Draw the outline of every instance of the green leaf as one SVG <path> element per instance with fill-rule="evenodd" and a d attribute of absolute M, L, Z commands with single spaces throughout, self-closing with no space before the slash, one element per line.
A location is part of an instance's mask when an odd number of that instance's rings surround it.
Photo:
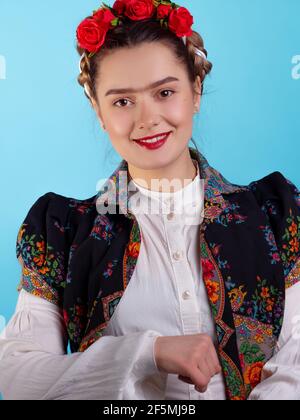
<path fill-rule="evenodd" d="M 58 266 L 58 262 L 55 260 L 53 263 L 53 267 L 55 270 Z"/>
<path fill-rule="evenodd" d="M 111 25 L 114 26 L 118 26 L 119 20 L 118 16 L 117 18 L 111 21 Z"/>
<path fill-rule="evenodd" d="M 265 360 L 265 356 L 263 355 L 259 355 L 261 356 L 257 356 L 254 361 L 255 363 L 259 362 L 263 362 Z"/>
<path fill-rule="evenodd" d="M 240 350 L 242 354 L 244 354 L 249 351 L 249 348 L 250 346 L 248 342 L 243 342 L 240 347 Z"/>
<path fill-rule="evenodd" d="M 51 274 L 50 272 L 51 277 L 55 277 L 56 273 L 55 274 L 55 270 L 51 270 Z"/>
<path fill-rule="evenodd" d="M 250 355 L 246 354 L 245 356 L 245 360 L 247 364 L 249 364 L 253 363 L 253 357 Z"/>
<path fill-rule="evenodd" d="M 251 345 L 251 353 L 256 354 L 260 351 L 259 345 L 258 347 L 255 343 L 252 347 Z"/>

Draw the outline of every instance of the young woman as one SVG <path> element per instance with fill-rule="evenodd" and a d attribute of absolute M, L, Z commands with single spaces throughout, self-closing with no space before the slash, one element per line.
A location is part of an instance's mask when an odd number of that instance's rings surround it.
<path fill-rule="evenodd" d="M 278 171 L 246 186 L 232 184 L 210 165 L 201 153 L 188 145 L 191 139 L 194 113 L 199 111 L 204 79 L 211 69 L 201 36 L 191 29 L 193 18 L 187 9 L 166 1 L 138 0 L 117 0 L 112 8 L 104 5 L 81 23 L 77 31 L 80 72 L 79 80 L 113 146 L 123 159 L 98 194 L 85 200 L 77 200 L 49 192 L 39 198 L 33 205 L 20 228 L 17 240 L 17 255 L 22 265 L 22 276 L 16 310 L 0 340 L 0 389 L 5 399 L 189 399 L 193 400 L 300 399 L 300 347 L 296 329 L 300 311 L 300 191 Z"/>

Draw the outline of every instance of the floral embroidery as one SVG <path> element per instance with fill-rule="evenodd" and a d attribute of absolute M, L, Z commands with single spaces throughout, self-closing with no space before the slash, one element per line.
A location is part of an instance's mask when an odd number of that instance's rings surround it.
<path fill-rule="evenodd" d="M 140 250 L 141 242 L 141 234 L 138 223 L 134 215 L 133 216 L 133 222 L 130 235 L 130 238 L 124 253 L 123 262 L 123 280 L 124 290 L 131 278 L 137 261 Z"/>
<path fill-rule="evenodd" d="M 110 261 L 108 262 L 106 268 L 106 269 L 103 273 L 103 277 L 106 279 L 111 278 L 114 271 L 113 269 L 114 269 L 119 261 L 120 260 L 114 259 L 116 260 Z"/>
<path fill-rule="evenodd" d="M 235 211 L 241 207 L 238 204 L 234 203 L 228 203 L 228 205 L 224 210 L 216 219 L 216 223 L 218 223 L 224 226 L 224 227 L 228 227 L 230 223 L 233 223 L 238 224 L 243 223 L 247 220 L 247 216 L 244 216 L 236 212 L 238 211 Z"/>
<path fill-rule="evenodd" d="M 247 295 L 246 291 L 245 294 L 242 289 L 245 287 L 243 285 L 236 288 L 232 289 L 228 294 L 230 298 L 231 304 L 233 311 L 238 311 L 243 304 L 244 302 L 245 296 Z"/>
<path fill-rule="evenodd" d="M 281 256 L 283 263 L 285 275 L 287 276 L 293 265 L 299 257 L 300 228 L 300 215 L 295 217 L 291 209 L 289 211 L 289 216 L 286 220 L 286 226 L 284 234 L 282 237 L 283 244 L 282 245 L 282 249 Z"/>
<path fill-rule="evenodd" d="M 220 253 L 222 246 L 221 244 L 218 245 L 214 243 L 210 243 L 209 246 L 211 250 L 212 254 L 217 261 L 219 269 L 230 269 L 230 266 L 227 260 L 221 260 L 220 255 Z"/>
<path fill-rule="evenodd" d="M 276 243 L 274 234 L 272 231 L 270 226 L 266 225 L 267 226 L 259 226 L 260 229 L 262 229 L 266 240 L 271 250 L 270 251 L 269 256 L 271 257 L 270 262 L 271 260 L 271 264 L 278 264 L 276 263 L 280 262 L 280 257 Z"/>
<path fill-rule="evenodd" d="M 87 214 L 94 210 L 94 206 L 92 201 L 88 200 L 84 200 L 70 199 L 69 206 L 74 209 L 78 212 L 83 215 Z"/>
<path fill-rule="evenodd" d="M 21 257 L 23 264 L 30 270 L 34 270 L 43 279 L 50 284 L 55 284 L 64 287 L 66 286 L 65 277 L 65 270 L 64 263 L 65 257 L 64 252 L 55 251 L 53 247 L 46 243 L 42 234 L 37 235 L 35 234 L 30 235 L 26 234 L 26 224 L 23 224 L 19 233 L 16 248 L 17 257 Z"/>
<path fill-rule="evenodd" d="M 71 245 L 69 254 L 68 265 L 68 270 L 66 278 L 66 283 L 69 284 L 71 283 L 72 279 L 71 261 L 72 261 L 75 252 L 78 247 L 78 244 L 75 243 Z"/>
<path fill-rule="evenodd" d="M 207 291 L 209 298 L 213 304 L 217 304 L 216 303 L 219 299 L 219 293 L 218 295 L 219 289 L 219 285 L 217 282 L 213 282 L 207 279 L 206 284 Z"/>
<path fill-rule="evenodd" d="M 107 296 L 102 298 L 103 309 L 104 315 L 104 320 L 108 322 L 111 318 L 114 312 L 124 293 L 124 291 L 119 291 L 121 292 L 116 292 Z"/>
<path fill-rule="evenodd" d="M 245 384 L 249 386 L 250 386 L 251 390 L 257 385 L 260 383 L 261 379 L 261 375 L 264 364 L 263 362 L 255 362 L 245 370 L 244 376 Z"/>
<path fill-rule="evenodd" d="M 78 298 L 77 303 L 70 307 L 66 309 L 65 307 L 63 310 L 63 315 L 64 319 L 67 329 L 69 337 L 73 344 L 80 344 L 83 337 L 83 332 L 85 328 L 86 324 L 87 306 L 86 304 L 81 302 L 80 298 Z"/>
<path fill-rule="evenodd" d="M 103 336 L 103 331 L 106 327 L 108 322 L 104 322 L 95 328 L 89 331 L 89 333 L 85 335 L 78 348 L 78 350 L 73 350 L 76 351 L 83 352 L 101 337 Z"/>
<path fill-rule="evenodd" d="M 269 285 L 268 281 L 257 275 L 257 279 L 256 288 L 249 300 L 245 300 L 247 293 L 243 293 L 243 297 L 241 304 L 237 305 L 237 294 L 241 297 L 236 288 L 234 288 L 228 292 L 232 307 L 233 312 L 237 312 L 252 319 L 256 319 L 261 322 L 272 325 L 275 319 L 277 327 L 279 327 L 278 323 L 282 316 L 282 303 L 284 298 L 283 294 L 276 289 L 273 285 Z M 240 290 L 247 286 L 243 285 L 238 289 Z"/>
<path fill-rule="evenodd" d="M 219 206 L 211 203 L 205 202 L 204 208 L 204 212 L 205 218 L 209 219 L 211 223 L 217 216 L 218 218 L 219 214 L 223 212 L 222 207 Z"/>
<path fill-rule="evenodd" d="M 293 268 L 289 273 L 285 280 L 285 284 L 286 288 L 289 288 L 299 282 L 300 276 L 300 257 L 295 264 Z"/>
<path fill-rule="evenodd" d="M 261 371 L 266 359 L 269 359 L 272 355 L 272 349 L 275 346 L 276 340 L 273 334 L 273 326 L 271 325 L 264 324 L 254 319 L 240 315 L 234 314 L 234 321 L 238 338 L 237 342 L 239 351 L 240 364 L 243 374 L 247 397 L 252 390 L 260 381 Z"/>
<path fill-rule="evenodd" d="M 227 386 L 226 390 L 229 400 L 245 400 L 246 398 L 244 385 L 242 376 L 241 375 L 235 364 L 225 352 L 219 349 L 219 352 L 222 363 L 224 377 L 228 385 Z"/>
<path fill-rule="evenodd" d="M 58 229 L 61 233 L 65 233 L 67 230 L 71 229 L 71 227 L 69 223 L 67 226 L 64 226 L 60 225 L 58 221 L 55 221 L 54 224 L 54 226 L 58 228 Z"/>
<path fill-rule="evenodd" d="M 273 215 L 277 215 L 277 211 L 276 207 L 272 202 L 271 200 L 266 200 L 266 204 L 261 207 L 264 213 L 266 214 Z"/>
<path fill-rule="evenodd" d="M 216 276 L 215 268 L 211 261 L 207 258 L 202 258 L 201 260 L 203 275 L 203 280 L 206 286 L 206 291 L 207 289 L 208 296 L 212 304 L 212 308 L 213 314 L 216 318 L 218 312 L 218 308 L 217 304 L 220 298 L 220 286 L 218 282 L 213 280 L 215 279 L 217 275 Z"/>
<path fill-rule="evenodd" d="M 23 266 L 22 271 L 22 275 L 21 280 L 17 286 L 17 290 L 20 291 L 22 288 L 28 292 L 36 296 L 41 297 L 52 303 L 59 305 L 60 304 L 58 291 L 47 283 L 37 275 L 35 271 L 29 269 L 25 266 Z"/>
<path fill-rule="evenodd" d="M 284 305 L 284 289 L 300 281 L 300 194 L 291 183 L 286 189 L 288 180 L 277 172 L 247 186 L 238 186 L 229 182 L 217 171 L 211 167 L 202 155 L 190 149 L 192 157 L 198 160 L 200 177 L 205 180 L 204 203 L 204 217 L 200 232 L 201 265 L 204 281 L 214 317 L 219 346 L 219 353 L 225 379 L 227 398 L 233 400 L 244 400 L 261 379 L 261 372 L 265 363 L 272 357 L 282 324 Z M 111 318 L 134 271 L 142 244 L 142 235 L 134 215 L 125 213 L 102 216 L 96 212 L 97 195 L 87 200 L 63 199 L 49 192 L 35 204 L 18 233 L 17 255 L 23 266 L 21 286 L 32 293 L 56 303 L 64 302 L 64 318 L 67 328 L 72 352 L 85 350 L 103 335 L 103 330 Z M 123 160 L 109 180 L 115 184 L 123 205 L 126 192 L 123 183 L 119 183 L 119 171 L 128 172 L 127 162 Z M 47 228 L 47 237 L 40 234 Z M 263 223 L 267 216 L 271 223 Z"/>
<path fill-rule="evenodd" d="M 219 267 L 229 267 L 227 261 L 222 261 L 219 254 L 220 253 L 221 245 L 217 245 L 214 243 L 210 243 L 209 247 L 203 235 L 204 229 L 205 226 L 202 226 L 202 231 L 200 236 L 201 258 L 202 275 L 206 288 L 209 299 L 212 305 L 212 313 L 215 318 L 219 318 L 223 312 L 224 308 L 225 300 L 225 291 L 222 276 Z M 217 259 L 218 265 L 216 262 Z"/>
<path fill-rule="evenodd" d="M 91 232 L 90 236 L 96 239 L 101 240 L 107 241 L 109 245 L 114 236 L 113 225 L 106 216 L 102 215 L 98 215 L 95 220 L 95 222 Z"/>

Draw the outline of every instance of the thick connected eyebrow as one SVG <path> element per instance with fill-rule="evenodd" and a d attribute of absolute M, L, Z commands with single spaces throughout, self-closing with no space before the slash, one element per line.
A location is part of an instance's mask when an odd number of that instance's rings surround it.
<path fill-rule="evenodd" d="M 179 79 L 175 77 L 170 76 L 155 82 L 144 88 L 140 89 L 127 88 L 119 89 L 111 89 L 106 92 L 105 96 L 116 94 L 134 93 L 141 92 L 155 88 L 163 84 L 176 81 L 179 81 Z"/>

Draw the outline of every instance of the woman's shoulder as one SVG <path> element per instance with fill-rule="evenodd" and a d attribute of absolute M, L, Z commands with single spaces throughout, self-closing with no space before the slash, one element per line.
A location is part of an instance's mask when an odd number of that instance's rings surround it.
<path fill-rule="evenodd" d="M 34 201 L 29 209 L 25 218 L 24 223 L 28 221 L 33 222 L 37 225 L 41 224 L 44 221 L 53 221 L 53 226 L 61 227 L 67 223 L 73 220 L 78 222 L 78 218 L 89 215 L 93 215 L 96 210 L 96 195 L 83 199 L 74 198 L 72 197 L 63 195 L 50 191 L 40 196 Z"/>
<path fill-rule="evenodd" d="M 66 208 L 75 209 L 82 213 L 86 213 L 89 208 L 90 212 L 95 206 L 96 202 L 96 195 L 87 198 L 81 199 L 63 195 L 51 191 L 45 193 L 37 198 L 33 203 L 32 208 L 36 208 L 41 207 L 47 209 L 49 205 L 58 210 Z M 84 212 L 83 210 L 87 210 Z"/>
<path fill-rule="evenodd" d="M 257 180 L 255 180 L 249 183 L 248 188 L 253 192 L 254 192 L 258 200 L 260 201 L 268 199 L 295 200 L 300 206 L 300 194 L 299 190 L 295 184 L 286 176 L 282 172 L 278 171 L 275 171 Z"/>
<path fill-rule="evenodd" d="M 286 284 L 288 288 L 300 280 L 300 192 L 295 183 L 279 171 L 275 171 L 260 179 L 249 184 L 249 188 L 253 193 L 258 204 L 266 216 L 279 251 L 279 254 L 283 264 L 284 273 L 286 277 Z"/>
<path fill-rule="evenodd" d="M 26 236 L 27 238 L 31 237 L 36 241 L 40 238 L 47 239 L 47 242 L 53 244 L 57 247 L 62 243 L 67 243 L 71 244 L 78 229 L 82 231 L 82 227 L 87 226 L 86 231 L 93 221 L 97 213 L 96 204 L 96 195 L 85 199 L 79 199 L 63 195 L 50 191 L 38 197 L 33 203 L 27 212 L 19 229 L 17 242 L 20 244 L 22 238 Z"/>
<path fill-rule="evenodd" d="M 70 250 L 74 240 L 79 241 L 81 237 L 86 238 L 96 211 L 95 196 L 84 199 L 77 199 L 52 192 L 47 192 L 36 199 L 31 206 L 19 228 L 16 243 L 16 255 L 22 267 L 22 277 L 18 289 L 22 288 L 30 293 L 43 297 L 53 303 L 61 303 L 62 291 L 66 284 L 66 279 Z"/>

